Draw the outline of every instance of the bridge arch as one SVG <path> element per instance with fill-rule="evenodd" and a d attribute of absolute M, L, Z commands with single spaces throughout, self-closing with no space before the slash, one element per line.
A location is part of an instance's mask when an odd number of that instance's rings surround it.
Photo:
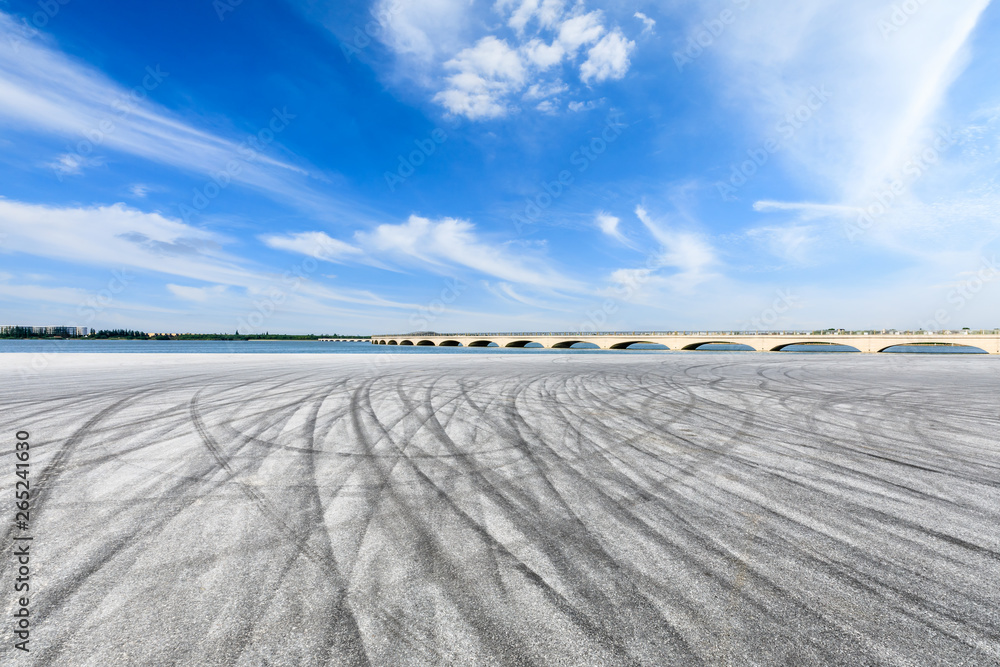
<path fill-rule="evenodd" d="M 380 345 L 386 345 L 386 341 L 385 340 L 381 340 L 377 343 Z"/>
<path fill-rule="evenodd" d="M 424 339 L 426 340 L 421 340 L 416 343 L 417 346 L 435 346 L 435 342 L 428 340 Z"/>
<path fill-rule="evenodd" d="M 782 344 L 770 349 L 770 351 L 775 352 L 783 351 L 790 347 L 808 347 L 817 348 L 813 351 L 823 351 L 823 348 L 834 347 L 850 349 L 833 350 L 837 352 L 852 353 L 859 353 L 862 351 L 854 346 L 845 344 L 840 342 L 826 341 L 804 341 L 802 342 L 795 342 Z"/>
<path fill-rule="evenodd" d="M 479 340 L 473 341 L 468 343 L 467 347 L 488 347 L 492 344 L 495 345 L 494 341 L 486 340 Z"/>
<path fill-rule="evenodd" d="M 390 339 L 387 343 L 389 345 L 396 345 L 398 344 L 396 340 L 394 340 Z"/>
<path fill-rule="evenodd" d="M 966 354 L 989 354 L 986 350 L 972 345 L 918 340 L 920 341 L 909 341 L 895 342 L 891 345 L 878 350 L 878 353 L 913 353 L 918 354 L 932 352 L 936 349 L 945 348 L 951 348 Z M 909 348 L 909 350 L 903 350 L 893 351 L 894 348 Z M 918 351 L 914 348 L 928 348 L 927 350 Z"/>
<path fill-rule="evenodd" d="M 555 343 L 550 347 L 553 349 L 567 349 L 571 348 L 575 345 L 579 345 L 581 344 L 589 346 L 590 349 L 600 349 L 600 346 L 590 341 L 582 340 L 576 340 L 572 339 L 570 340 L 565 340 Z"/>
<path fill-rule="evenodd" d="M 402 346 L 413 346 L 414 344 L 411 340 L 406 339 L 402 340 L 398 343 Z"/>
<path fill-rule="evenodd" d="M 438 346 L 447 347 L 457 347 L 463 345 L 459 341 L 453 340 L 446 340 L 439 343 Z"/>
<path fill-rule="evenodd" d="M 510 342 L 505 345 L 505 347 L 510 348 L 523 348 L 532 343 L 543 346 L 545 345 L 536 341 L 528 340 L 516 340 Z"/>
<path fill-rule="evenodd" d="M 720 345 L 724 345 L 742 348 L 746 349 L 732 350 L 733 351 L 755 351 L 753 347 L 742 343 L 735 343 L 730 341 L 720 340 L 707 340 L 685 345 L 682 349 L 691 351 L 699 349 L 706 346 Z"/>
<path fill-rule="evenodd" d="M 619 350 L 629 349 L 630 346 L 635 345 L 654 345 L 658 346 L 657 349 L 671 349 L 664 344 L 649 341 L 637 340 L 633 341 L 629 341 L 618 343 L 613 345 L 608 349 Z"/>

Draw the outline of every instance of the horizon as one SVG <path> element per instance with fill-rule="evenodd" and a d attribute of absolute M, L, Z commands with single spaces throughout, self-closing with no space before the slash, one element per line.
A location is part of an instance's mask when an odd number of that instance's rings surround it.
<path fill-rule="evenodd" d="M 297 335 L 296 331 L 492 332 L 823 331 L 832 323 L 848 331 L 995 330 L 1000 299 L 1000 96 L 995 73 L 1000 62 L 1000 9 L 988 0 L 936 3 L 809 2 L 777 9 L 742 0 L 624 5 L 588 0 L 432 0 L 417 6 L 392 0 L 324 5 L 294 0 L 261 6 L 230 0 L 139 7 L 119 0 L 98 6 L 10 0 L 0 7 L 0 319 L 11 323 L 167 332 Z"/>

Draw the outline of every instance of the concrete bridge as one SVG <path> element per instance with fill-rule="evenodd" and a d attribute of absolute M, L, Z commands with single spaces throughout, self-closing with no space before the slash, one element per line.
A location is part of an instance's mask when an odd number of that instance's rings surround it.
<path fill-rule="evenodd" d="M 676 332 L 616 332 L 591 334 L 569 333 L 497 333 L 414 335 L 407 334 L 372 336 L 371 344 L 391 345 L 488 347 L 492 344 L 501 347 L 522 348 L 534 342 L 545 348 L 569 348 L 577 343 L 591 343 L 601 349 L 626 349 L 635 344 L 659 344 L 671 350 L 696 350 L 707 345 L 717 344 L 744 345 L 761 352 L 780 351 L 793 345 L 815 345 L 817 349 L 827 345 L 850 346 L 863 353 L 879 353 L 896 346 L 933 345 L 978 348 L 990 354 L 1000 354 L 1000 333 L 894 333 L 830 334 L 719 332 L 698 333 Z"/>

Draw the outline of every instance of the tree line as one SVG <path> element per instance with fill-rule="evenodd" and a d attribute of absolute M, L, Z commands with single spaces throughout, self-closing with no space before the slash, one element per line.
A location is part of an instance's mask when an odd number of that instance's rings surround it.
<path fill-rule="evenodd" d="M 149 335 L 145 332 L 135 330 L 121 329 L 113 329 L 111 330 L 101 330 L 94 332 L 88 336 L 88 338 L 95 339 L 148 339 Z"/>
<path fill-rule="evenodd" d="M 1 333 L 0 334 L 0 338 L 10 339 L 41 338 L 45 338 L 50 336 L 50 334 L 40 333 L 35 333 L 29 328 L 17 326 L 8 329 Z"/>
<path fill-rule="evenodd" d="M 101 330 L 93 334 L 88 338 L 99 339 L 117 338 L 124 339 L 178 340 L 246 341 L 251 340 L 317 340 L 321 338 L 357 338 L 353 336 L 345 336 L 334 334 L 327 334 L 317 335 L 313 334 L 293 335 L 271 334 L 267 333 L 261 334 L 240 334 L 237 330 L 234 334 L 214 333 L 189 333 L 167 334 L 163 333 L 150 335 L 140 331 L 120 330 Z"/>
<path fill-rule="evenodd" d="M 84 338 L 94 340 L 122 339 L 131 340 L 207 340 L 230 341 L 269 340 L 299 340 L 303 341 L 327 339 L 367 338 L 363 336 L 351 336 L 335 334 L 309 334 L 293 335 L 271 334 L 267 332 L 263 334 L 240 334 L 238 330 L 234 334 L 216 333 L 189 333 L 169 334 L 165 333 L 151 334 L 140 330 L 122 329 L 103 329 L 93 331 Z M 14 326 L 0 332 L 0 339 L 51 338 L 53 334 L 39 333 L 33 332 L 31 328 L 18 326 Z"/>

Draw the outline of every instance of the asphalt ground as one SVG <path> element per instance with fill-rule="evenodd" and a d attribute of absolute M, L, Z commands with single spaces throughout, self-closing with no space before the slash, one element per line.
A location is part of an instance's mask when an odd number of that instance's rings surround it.
<path fill-rule="evenodd" d="M 772 353 L 535 354 L 516 355 L 49 355 L 0 355 L 3 441 L 0 470 L 3 552 L 12 553 L 15 536 L 31 534 L 30 654 L 14 649 L 16 560 L 4 558 L 0 575 L 4 621 L 0 657 L 3 664 L 104 665 L 433 665 L 439 664 L 652 665 L 1000 665 L 1000 358 Z M 14 527 L 14 435 L 30 432 L 32 510 L 27 532 Z"/>

